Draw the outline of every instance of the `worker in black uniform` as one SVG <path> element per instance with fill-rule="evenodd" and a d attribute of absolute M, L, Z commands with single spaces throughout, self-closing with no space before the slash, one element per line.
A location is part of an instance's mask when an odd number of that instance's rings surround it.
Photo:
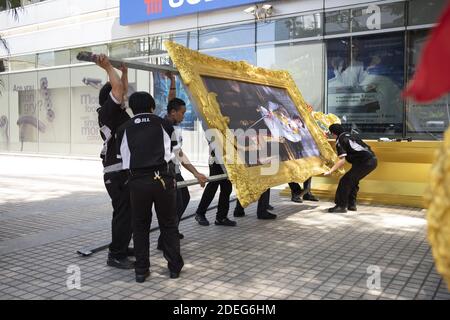
<path fill-rule="evenodd" d="M 185 180 L 181 174 L 180 163 L 199 181 L 201 187 L 204 187 L 207 181 L 207 177 L 201 173 L 192 165 L 187 156 L 182 149 L 183 140 L 182 137 L 182 131 L 179 125 L 184 120 L 184 116 L 187 110 L 185 101 L 176 97 L 176 86 L 175 77 L 170 71 L 166 75 L 170 80 L 170 90 L 168 96 L 167 112 L 165 119 L 171 123 L 174 127 L 177 144 L 174 148 L 174 153 L 176 157 L 175 162 L 176 181 L 181 182 Z M 184 187 L 185 188 L 177 188 L 177 214 L 180 222 L 181 218 L 187 207 L 190 201 L 190 196 L 188 188 Z M 158 244 L 157 248 L 161 250 L 163 249 L 161 239 L 158 239 Z M 179 232 L 179 238 L 183 239 L 184 235 Z"/>
<path fill-rule="evenodd" d="M 261 195 L 258 201 L 257 208 L 257 218 L 260 219 L 267 220 L 276 219 L 277 215 L 274 214 L 269 212 L 268 210 L 273 210 L 274 208 L 269 204 L 270 202 L 270 188 L 263 193 Z M 245 216 L 245 211 L 241 204 L 240 203 L 238 199 L 237 202 L 234 212 L 234 217 L 241 217 Z"/>
<path fill-rule="evenodd" d="M 121 67 L 122 75 L 120 79 L 107 57 L 102 54 L 97 57 L 96 64 L 106 70 L 109 80 L 101 89 L 99 95 L 99 103 L 101 107 L 97 109 L 100 132 L 102 138 L 104 142 L 101 154 L 102 161 L 104 168 L 104 183 L 112 202 L 113 209 L 112 228 L 112 239 L 109 249 L 107 265 L 123 269 L 130 269 L 134 267 L 133 262 L 126 257 L 133 253 L 128 247 L 132 235 L 131 218 L 131 211 L 129 193 L 127 182 L 128 177 L 126 171 L 122 170 L 122 161 L 116 157 L 116 146 L 115 135 L 117 128 L 131 118 L 126 111 L 123 102 L 128 87 L 127 68 L 124 66 Z"/>
<path fill-rule="evenodd" d="M 230 179 L 225 179 L 223 180 L 209 182 L 206 186 L 201 198 L 200 202 L 196 211 L 195 219 L 201 226 L 208 226 L 209 222 L 206 217 L 206 211 L 214 198 L 218 188 L 220 185 L 220 190 L 219 199 L 216 216 L 215 225 L 230 226 L 236 226 L 236 221 L 232 221 L 227 217 L 229 209 L 230 196 L 232 191 L 232 185 Z M 216 158 L 214 151 L 211 151 L 209 162 L 209 166 L 210 176 L 212 176 L 224 174 L 222 167 Z"/>
<path fill-rule="evenodd" d="M 176 211 L 176 187 L 175 174 L 172 161 L 174 157 L 172 149 L 177 140 L 173 138 L 174 128 L 169 122 L 151 113 L 155 108 L 155 101 L 149 93 L 143 92 L 134 92 L 129 99 L 129 105 L 135 116 L 119 128 L 117 134 L 117 141 L 119 148 L 118 157 L 122 158 L 123 168 L 128 170 L 132 218 L 134 249 L 136 260 L 135 264 L 136 282 L 144 282 L 150 273 L 149 248 L 149 235 L 152 216 L 151 208 L 154 204 L 164 246 L 164 256 L 168 262 L 168 266 L 170 273 L 170 278 L 178 278 L 184 263 L 180 253 L 180 243 L 178 227 L 178 219 Z"/>
<path fill-rule="evenodd" d="M 299 203 L 303 203 L 303 200 L 312 201 L 319 201 L 319 199 L 312 194 L 311 191 L 311 187 L 312 177 L 310 177 L 310 178 L 304 181 L 303 184 L 303 190 L 297 182 L 293 182 L 289 183 L 289 186 L 291 190 L 291 201 Z"/>
<path fill-rule="evenodd" d="M 340 179 L 335 197 L 335 207 L 328 209 L 328 212 L 335 213 L 344 213 L 348 210 L 357 211 L 356 205 L 357 193 L 359 189 L 359 181 L 375 169 L 377 165 L 377 159 L 374 153 L 368 145 L 362 141 L 359 137 L 346 132 L 342 125 L 338 124 L 334 124 L 329 127 L 329 131 L 336 137 L 336 148 L 339 159 L 334 165 L 325 175 L 329 175 L 343 166 L 346 160 L 352 164 L 351 169 Z"/>

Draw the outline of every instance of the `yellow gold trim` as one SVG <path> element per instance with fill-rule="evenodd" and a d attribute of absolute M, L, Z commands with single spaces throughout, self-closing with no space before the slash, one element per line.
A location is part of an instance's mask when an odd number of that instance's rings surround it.
<path fill-rule="evenodd" d="M 442 147 L 442 141 L 384 142 L 380 142 L 373 140 L 364 140 L 375 153 L 378 159 L 378 165 L 376 169 L 361 181 L 358 196 L 358 202 L 366 202 L 379 204 L 400 205 L 424 208 L 427 207 L 424 199 L 430 179 L 430 173 L 432 164 L 435 158 L 435 153 Z M 312 187 L 312 192 L 321 198 L 334 199 L 336 189 L 339 179 L 335 177 L 314 177 Z M 329 140 L 330 145 L 334 148 L 335 140 Z M 281 194 L 290 196 L 290 189 Z M 344 169 L 347 170 L 352 166 L 347 163 Z"/>
<path fill-rule="evenodd" d="M 222 116 L 215 94 L 208 92 L 200 76 L 207 76 L 271 86 L 285 89 L 294 103 L 318 146 L 321 156 L 304 159 L 286 161 L 282 161 L 277 175 L 261 175 L 260 171 L 263 166 L 247 167 L 236 162 L 232 163 L 224 163 L 229 177 L 235 187 L 237 196 L 244 207 L 257 200 L 264 191 L 271 187 L 293 181 L 301 182 L 314 175 L 318 175 L 327 171 L 338 158 L 329 144 L 325 136 L 308 110 L 307 105 L 289 73 L 285 71 L 276 71 L 256 67 L 244 62 L 232 62 L 205 55 L 169 41 L 165 41 L 164 44 L 170 56 L 177 68 L 184 82 L 187 86 L 197 110 L 203 118 L 209 129 L 214 128 L 220 131 L 224 140 L 227 136 L 229 118 Z M 224 149 L 224 158 L 227 156 Z"/>
<path fill-rule="evenodd" d="M 450 128 L 446 130 L 444 142 L 439 150 L 437 158 L 432 167 L 430 177 L 430 186 L 427 192 L 426 199 L 429 205 L 427 214 L 428 230 L 428 239 L 432 247 L 433 256 L 436 262 L 436 268 L 446 281 L 449 291 L 450 289 Z"/>

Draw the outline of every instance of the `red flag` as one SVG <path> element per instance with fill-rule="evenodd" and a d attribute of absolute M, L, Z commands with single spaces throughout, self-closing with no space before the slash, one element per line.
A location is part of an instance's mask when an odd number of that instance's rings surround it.
<path fill-rule="evenodd" d="M 429 39 L 424 47 L 420 62 L 413 78 L 408 85 L 403 94 L 404 97 L 411 96 L 416 102 L 429 102 L 436 99 L 450 91 L 450 4 L 444 12 L 444 14 L 440 17 L 438 25 L 434 28 Z"/>

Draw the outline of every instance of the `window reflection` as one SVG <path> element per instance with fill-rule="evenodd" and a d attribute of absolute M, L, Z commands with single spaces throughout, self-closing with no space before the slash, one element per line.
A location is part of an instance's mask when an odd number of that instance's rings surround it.
<path fill-rule="evenodd" d="M 313 13 L 311 14 L 298 16 L 284 19 L 280 19 L 268 22 L 259 22 L 257 26 L 257 42 L 262 43 L 260 42 L 278 41 L 318 36 L 322 34 L 322 13 Z"/>
<path fill-rule="evenodd" d="M 413 135 L 415 138 L 438 140 L 443 138 L 443 133 L 449 125 L 450 119 L 450 95 L 446 95 L 441 98 L 428 104 L 420 104 L 413 101 L 408 101 L 406 110 L 407 120 L 407 135 Z M 408 74 L 410 79 L 416 70 L 420 54 L 429 34 L 427 30 L 421 30 L 417 31 L 411 31 L 410 33 L 409 62 Z"/>
<path fill-rule="evenodd" d="M 404 33 L 394 33 L 396 34 L 378 35 L 327 40 L 328 111 L 337 115 L 341 118 L 343 123 L 360 133 L 376 136 L 380 134 L 387 135 L 401 135 L 403 127 L 403 101 L 401 97 L 401 91 L 404 85 Z"/>
<path fill-rule="evenodd" d="M 223 47 L 251 44 L 255 42 L 255 23 L 245 24 L 233 26 L 230 26 L 212 29 L 205 29 L 199 31 L 199 43 L 200 49 L 205 49 Z"/>

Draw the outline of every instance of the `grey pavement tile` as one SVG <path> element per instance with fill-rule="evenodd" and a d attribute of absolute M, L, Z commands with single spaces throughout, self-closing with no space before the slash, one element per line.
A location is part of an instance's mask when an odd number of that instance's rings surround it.
<path fill-rule="evenodd" d="M 450 295 L 446 295 L 440 294 L 439 293 L 435 295 L 434 299 L 439 300 L 450 300 Z"/>
<path fill-rule="evenodd" d="M 88 223 L 102 218 L 105 222 L 96 232 L 73 234 L 61 241 L 48 242 L 16 252 L 12 251 L 2 257 L 0 264 L 0 296 L 9 299 L 27 297 L 34 299 L 171 299 L 388 299 L 406 299 L 413 295 L 419 299 L 442 298 L 448 296 L 443 289 L 440 275 L 436 273 L 432 256 L 426 241 L 426 229 L 422 226 L 413 227 L 415 232 L 410 234 L 401 230 L 385 233 L 386 228 L 366 223 L 359 218 L 366 214 L 424 217 L 424 210 L 384 206 L 360 206 L 361 213 L 352 217 L 352 225 L 343 227 L 338 226 L 332 216 L 290 211 L 291 204 L 276 195 L 272 195 L 272 202 L 279 211 L 279 215 L 301 219 L 301 224 L 282 219 L 268 223 L 245 218 L 238 220 L 239 229 L 233 230 L 211 227 L 202 229 L 191 220 L 182 221 L 181 228 L 186 237 L 182 242 L 182 252 L 186 265 L 179 282 L 168 282 L 165 259 L 154 249 L 157 233 L 151 234 L 152 277 L 142 285 L 134 283 L 132 272 L 110 269 L 105 264 L 106 252 L 99 252 L 88 258 L 80 258 L 73 253 L 81 246 L 103 241 L 109 237 L 109 223 L 106 218 L 110 214 L 106 192 L 101 192 L 102 200 L 98 201 L 98 196 L 80 199 L 69 196 L 64 203 L 58 199 L 44 203 L 33 203 L 33 210 L 39 213 L 39 220 L 33 220 L 34 226 L 51 235 L 57 231 L 58 224 Z M 383 292 L 378 295 L 370 294 L 365 287 L 367 277 L 366 268 L 372 264 L 381 266 Z M 82 291 L 68 291 L 65 282 L 67 278 L 66 269 L 69 264 L 78 264 L 82 271 Z M 84 210 L 82 216 L 77 216 L 78 212 L 68 211 L 61 213 L 54 223 L 45 216 L 48 208 L 67 207 L 69 198 Z M 254 217 L 256 208 L 253 204 L 246 212 Z M 29 279 L 27 284 L 21 277 L 22 272 L 27 272 Z M 315 227 L 318 218 L 323 219 L 320 224 L 324 231 Z M 319 210 L 326 208 L 330 203 L 319 203 Z M 196 198 L 191 201 L 198 201 L 201 194 L 200 189 Z M 223 245 L 224 236 L 230 241 Z M 31 237 L 24 234 L 23 239 Z"/>

